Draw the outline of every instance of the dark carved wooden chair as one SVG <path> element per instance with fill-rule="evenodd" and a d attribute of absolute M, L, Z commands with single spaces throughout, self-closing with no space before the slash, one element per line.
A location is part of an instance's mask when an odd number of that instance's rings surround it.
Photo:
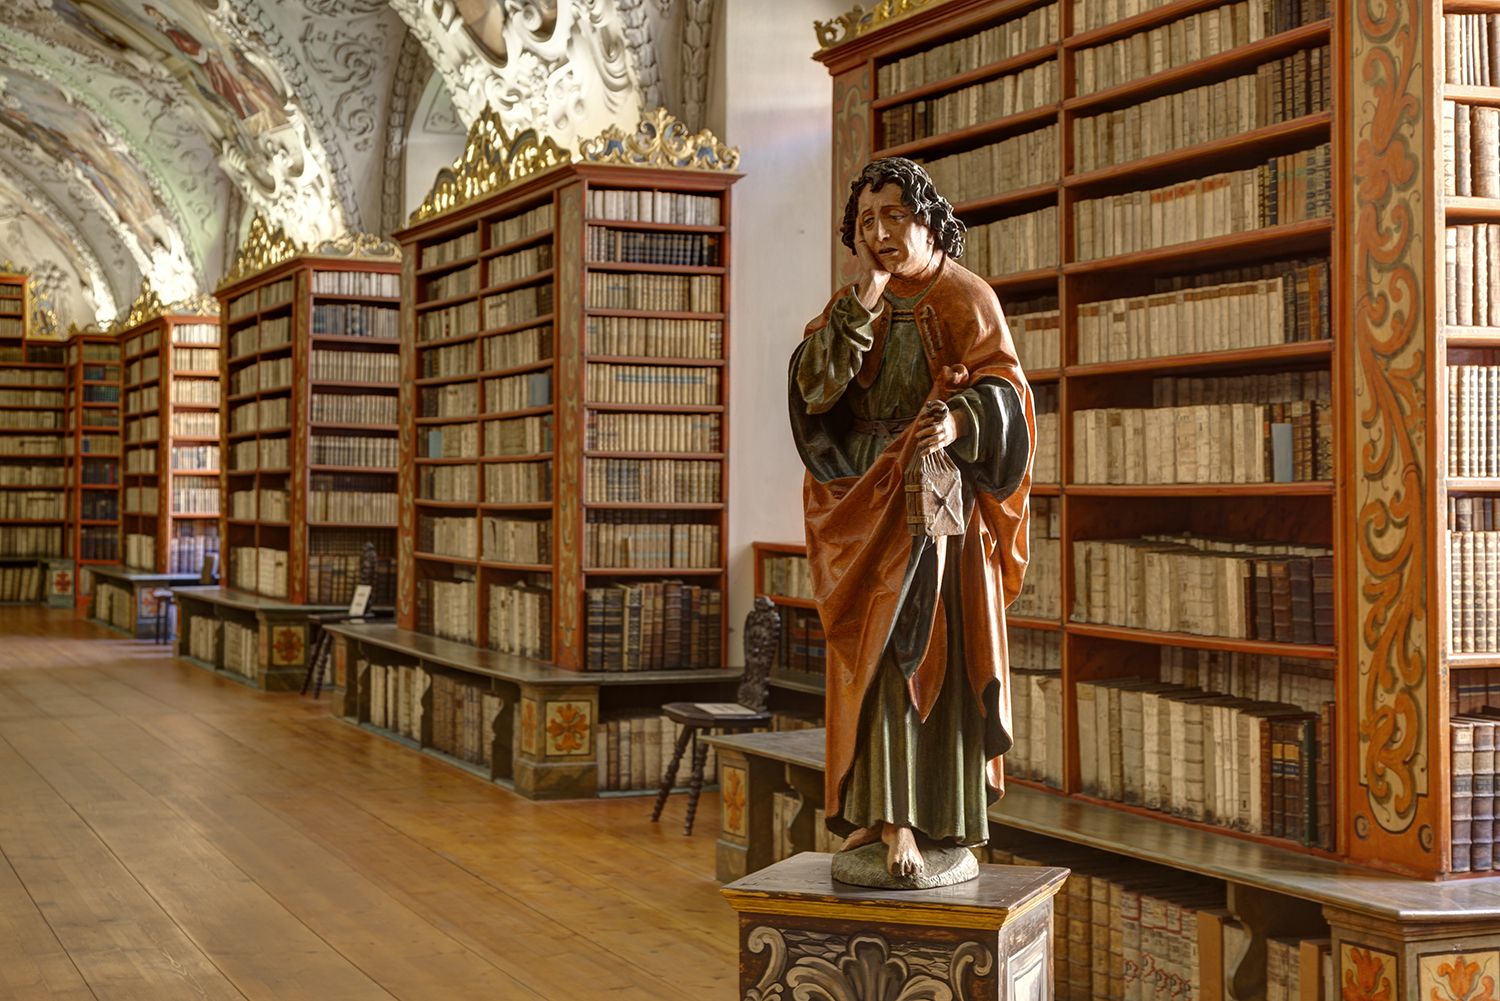
<path fill-rule="evenodd" d="M 754 609 L 747 615 L 744 632 L 745 670 L 735 700 L 744 712 L 732 715 L 709 712 L 696 703 L 678 702 L 662 705 L 663 714 L 683 728 L 662 779 L 651 817 L 652 822 L 658 821 L 674 785 L 681 761 L 689 745 L 693 747 L 689 794 L 683 835 L 691 835 L 703 783 L 708 747 L 698 739 L 700 732 L 712 730 L 739 732 L 770 725 L 771 718 L 766 706 L 769 672 L 779 640 L 780 618 L 773 603 L 765 596 L 756 597 Z"/>

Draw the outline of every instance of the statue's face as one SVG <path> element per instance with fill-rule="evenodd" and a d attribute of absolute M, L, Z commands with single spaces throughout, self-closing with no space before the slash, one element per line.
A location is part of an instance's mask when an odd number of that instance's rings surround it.
<path fill-rule="evenodd" d="M 898 277 L 919 276 L 930 264 L 934 249 L 933 234 L 902 201 L 900 186 L 891 181 L 877 191 L 866 188 L 858 195 L 858 235 L 866 244 L 885 270 Z"/>

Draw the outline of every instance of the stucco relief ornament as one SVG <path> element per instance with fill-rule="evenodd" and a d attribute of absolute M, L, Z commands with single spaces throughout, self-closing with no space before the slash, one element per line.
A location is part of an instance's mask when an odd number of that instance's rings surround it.
<path fill-rule="evenodd" d="M 442 168 L 428 196 L 409 219 L 414 224 L 503 189 L 531 175 L 570 162 L 570 154 L 550 139 L 539 135 L 533 128 L 513 133 L 507 132 L 497 111 L 487 107 L 471 126 L 464 153 L 449 167 Z"/>
<path fill-rule="evenodd" d="M 580 146 L 584 162 L 678 169 L 733 171 L 739 168 L 740 154 L 738 147 L 725 146 L 708 128 L 692 134 L 686 125 L 664 108 L 659 108 L 641 122 L 633 135 L 628 135 L 617 126 L 611 126 L 596 138 L 583 141 Z"/>

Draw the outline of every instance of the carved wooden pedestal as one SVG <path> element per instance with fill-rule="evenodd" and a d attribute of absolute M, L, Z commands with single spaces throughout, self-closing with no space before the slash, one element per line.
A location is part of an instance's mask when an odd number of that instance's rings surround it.
<path fill-rule="evenodd" d="M 1049 936 L 1053 897 L 1069 874 L 1067 869 L 982 865 L 980 878 L 958 886 L 922 891 L 871 890 L 832 882 L 829 854 L 803 853 L 727 885 L 721 890 L 740 916 L 740 997 L 745 1001 L 792 997 L 801 986 L 817 997 L 921 998 L 933 1001 L 1050 1001 L 1053 995 Z"/>

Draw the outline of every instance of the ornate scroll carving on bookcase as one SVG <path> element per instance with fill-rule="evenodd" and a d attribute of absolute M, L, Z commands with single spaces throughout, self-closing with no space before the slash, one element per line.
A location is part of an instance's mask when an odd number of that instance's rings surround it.
<path fill-rule="evenodd" d="M 1430 672 L 1436 657 L 1433 611 L 1427 601 L 1433 554 L 1427 549 L 1431 475 L 1427 436 L 1431 416 L 1423 277 L 1428 224 L 1423 195 L 1425 148 L 1422 110 L 1426 105 L 1421 44 L 1426 7 L 1417 0 L 1356 0 L 1346 6 L 1350 44 L 1348 118 L 1343 146 L 1352 157 L 1352 200 L 1343 207 L 1351 228 L 1353 390 L 1354 532 L 1353 574 L 1354 630 L 1349 638 L 1356 667 L 1358 747 L 1353 766 L 1359 785 L 1350 798 L 1353 833 L 1350 855 L 1431 871 L 1437 867 L 1437 804 L 1429 782 L 1434 737 L 1429 722 Z"/>
<path fill-rule="evenodd" d="M 858 67 L 838 75 L 833 81 L 834 135 L 833 209 L 834 257 L 833 267 L 836 283 L 841 285 L 858 278 L 858 261 L 838 239 L 850 181 L 869 159 L 872 152 L 872 141 L 869 106 L 872 92 L 872 80 L 868 63 L 863 63 Z"/>
<path fill-rule="evenodd" d="M 583 140 L 579 147 L 583 162 L 675 169 L 735 171 L 740 163 L 739 148 L 725 146 L 708 128 L 692 133 L 686 125 L 664 108 L 658 108 L 639 123 L 635 132 L 628 135 L 618 126 L 610 126 L 596 138 Z"/>
<path fill-rule="evenodd" d="M 814 21 L 814 29 L 821 49 L 831 48 L 859 37 L 890 22 L 904 18 L 918 11 L 936 7 L 946 0 L 879 0 L 867 11 L 863 4 L 856 4 L 850 10 L 827 21 Z"/>
<path fill-rule="evenodd" d="M 452 166 L 440 170 L 433 187 L 424 201 L 411 215 L 410 222 L 414 224 L 501 190 L 537 173 L 570 162 L 570 154 L 549 138 L 540 137 L 534 129 L 525 129 L 513 134 L 506 129 L 499 114 L 487 107 L 471 125 L 464 152 Z"/>

